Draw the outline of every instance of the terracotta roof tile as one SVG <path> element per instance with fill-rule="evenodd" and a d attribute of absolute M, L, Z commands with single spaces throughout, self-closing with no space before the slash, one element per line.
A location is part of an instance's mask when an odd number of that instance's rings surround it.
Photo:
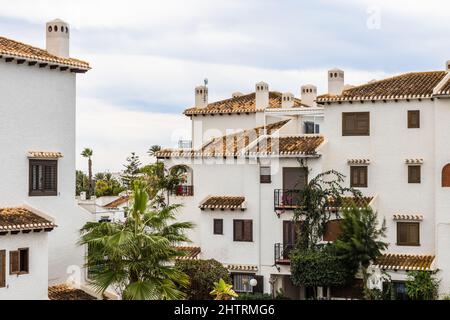
<path fill-rule="evenodd" d="M 433 71 L 431 72 L 416 72 L 408 73 L 358 86 L 343 91 L 341 95 L 335 96 L 327 94 L 323 95 L 317 97 L 317 102 L 350 101 L 355 100 L 381 100 L 398 99 L 421 98 L 429 98 L 433 96 L 433 90 L 448 73 L 445 71 Z"/>
<path fill-rule="evenodd" d="M 384 254 L 373 264 L 382 269 L 401 270 L 407 270 L 405 271 L 414 270 L 423 270 L 425 271 L 432 270 L 432 264 L 434 260 L 435 256 L 433 255 L 424 255 L 402 254 Z"/>
<path fill-rule="evenodd" d="M 405 221 L 421 221 L 423 220 L 423 216 L 422 215 L 406 214 L 394 214 L 393 217 L 394 220 Z"/>
<path fill-rule="evenodd" d="M 97 300 L 96 298 L 79 289 L 76 289 L 72 288 L 65 284 L 61 284 L 63 285 L 59 285 L 53 286 L 48 288 L 48 296 L 50 300 Z"/>
<path fill-rule="evenodd" d="M 255 265 L 249 265 L 231 264 L 227 264 L 229 265 L 224 265 L 224 267 L 231 271 L 258 271 L 258 267 Z"/>
<path fill-rule="evenodd" d="M 56 226 L 52 221 L 48 220 L 33 212 L 26 208 L 17 207 L 15 208 L 0 208 L 0 232 L 10 232 L 26 230 L 52 229 Z"/>
<path fill-rule="evenodd" d="M 268 137 L 264 138 L 246 152 L 246 154 L 251 155 L 316 155 L 316 150 L 324 141 L 324 137 L 316 135 L 303 135 L 301 136 Z"/>
<path fill-rule="evenodd" d="M 116 208 L 121 205 L 128 202 L 130 199 L 130 197 L 128 196 L 122 196 L 117 199 L 105 205 L 104 208 L 106 208 L 111 209 Z"/>
<path fill-rule="evenodd" d="M 246 210 L 245 201 L 245 197 L 237 196 L 210 196 L 203 201 L 198 208 L 205 209 L 219 209 L 226 210 L 224 209 L 233 210 L 238 209 L 242 210 Z"/>
<path fill-rule="evenodd" d="M 41 159 L 45 158 L 52 159 L 59 158 L 63 157 L 63 154 L 60 152 L 56 152 L 38 151 L 29 151 L 27 156 L 29 157 L 27 158 L 37 158 Z"/>
<path fill-rule="evenodd" d="M 252 93 L 244 95 L 235 97 L 215 102 L 209 104 L 204 108 L 199 108 L 195 107 L 187 109 L 183 112 L 186 115 L 227 114 L 232 113 L 253 113 L 257 112 L 264 111 L 264 109 L 256 109 L 255 98 L 255 93 Z M 282 93 L 273 91 L 269 92 L 269 104 L 268 108 L 281 108 L 282 98 Z M 301 100 L 294 98 L 294 107 L 308 106 L 301 104 Z"/>
<path fill-rule="evenodd" d="M 190 260 L 197 259 L 198 255 L 201 253 L 201 249 L 200 247 L 192 246 L 177 246 L 176 249 L 180 250 L 185 252 L 185 255 L 181 257 L 177 258 L 180 260 Z"/>
<path fill-rule="evenodd" d="M 25 59 L 50 63 L 54 63 L 66 66 L 79 68 L 85 70 L 89 70 L 90 68 L 87 62 L 72 58 L 67 58 L 56 56 L 51 54 L 45 50 L 35 47 L 16 41 L 4 37 L 0 37 L 0 55 L 6 55 Z"/>

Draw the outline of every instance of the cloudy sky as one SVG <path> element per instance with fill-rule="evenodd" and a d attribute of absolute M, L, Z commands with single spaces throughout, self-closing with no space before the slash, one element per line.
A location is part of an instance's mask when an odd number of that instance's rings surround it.
<path fill-rule="evenodd" d="M 141 156 L 143 162 L 152 161 L 145 152 L 153 143 L 171 147 L 181 136 L 189 137 L 189 120 L 180 113 L 193 104 L 193 88 L 208 77 L 210 101 L 228 97 L 235 91 L 250 92 L 258 81 L 267 81 L 273 90 L 294 92 L 298 96 L 301 84 L 310 83 L 317 84 L 320 93 L 326 91 L 326 70 L 335 66 L 346 70 L 346 83 L 356 84 L 407 71 L 432 70 L 442 69 L 446 60 L 450 59 L 450 25 L 448 21 L 449 1 L 443 0 L 316 0 L 312 1 L 290 0 L 164 0 L 126 0 L 1 0 L 0 25 L 1 35 L 45 48 L 45 22 L 59 17 L 71 24 L 71 55 L 90 62 L 93 69 L 86 74 L 78 76 L 77 145 L 78 154 L 84 146 L 94 148 L 94 171 L 119 171 L 129 153 L 134 151 Z M 76 167 L 85 170 L 85 161 L 79 156 Z"/>

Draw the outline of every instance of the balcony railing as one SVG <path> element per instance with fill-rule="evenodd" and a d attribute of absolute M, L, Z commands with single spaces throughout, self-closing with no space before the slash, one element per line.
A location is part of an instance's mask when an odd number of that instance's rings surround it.
<path fill-rule="evenodd" d="M 287 244 L 283 243 L 276 243 L 274 246 L 274 258 L 275 264 L 290 264 L 290 260 L 289 255 L 293 248 L 294 248 L 294 244 L 288 243 Z"/>
<path fill-rule="evenodd" d="M 176 186 L 175 188 L 172 192 L 173 195 L 178 196 L 193 196 L 193 186 L 191 185 L 178 185 L 180 186 Z"/>
<path fill-rule="evenodd" d="M 283 209 L 292 210 L 300 207 L 300 190 L 284 189 L 275 189 L 274 192 L 274 206 L 275 210 Z"/>

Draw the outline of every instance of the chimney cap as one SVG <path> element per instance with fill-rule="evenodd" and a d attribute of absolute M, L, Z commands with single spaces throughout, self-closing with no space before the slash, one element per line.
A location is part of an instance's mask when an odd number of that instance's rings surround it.
<path fill-rule="evenodd" d="M 344 72 L 344 70 L 337 68 L 333 68 L 327 71 L 333 71 L 334 72 L 335 71 Z"/>

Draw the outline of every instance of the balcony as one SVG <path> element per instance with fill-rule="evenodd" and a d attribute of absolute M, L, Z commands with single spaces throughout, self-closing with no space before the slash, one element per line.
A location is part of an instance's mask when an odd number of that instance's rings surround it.
<path fill-rule="evenodd" d="M 290 244 L 290 243 L 286 244 L 282 243 L 277 243 L 275 244 L 274 245 L 274 258 L 275 264 L 288 265 L 290 264 L 290 260 L 289 255 L 291 251 L 294 247 L 294 244 Z"/>
<path fill-rule="evenodd" d="M 300 190 L 286 189 L 275 189 L 274 192 L 274 206 L 275 210 L 292 210 L 296 209 L 300 207 Z"/>
<path fill-rule="evenodd" d="M 193 196 L 193 186 L 191 185 L 178 185 L 180 186 L 176 186 L 174 190 L 172 191 L 172 195 L 179 196 Z"/>

